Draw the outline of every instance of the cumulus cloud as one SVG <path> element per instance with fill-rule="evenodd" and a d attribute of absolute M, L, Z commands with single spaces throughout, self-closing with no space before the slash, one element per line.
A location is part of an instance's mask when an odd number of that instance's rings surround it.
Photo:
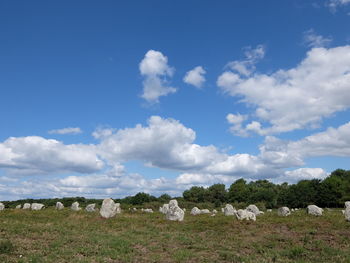
<path fill-rule="evenodd" d="M 298 169 L 289 171 L 285 171 L 283 175 L 279 177 L 273 178 L 270 180 L 276 183 L 282 183 L 287 182 L 292 183 L 296 183 L 301 180 L 322 179 L 320 180 L 325 179 L 328 175 L 328 173 L 324 170 L 320 168 L 300 168 Z"/>
<path fill-rule="evenodd" d="M 62 135 L 67 134 L 78 134 L 82 133 L 82 130 L 78 127 L 67 127 L 69 128 L 57 129 L 51 130 L 47 133 L 52 134 L 58 134 Z"/>
<path fill-rule="evenodd" d="M 198 88 L 202 88 L 203 85 L 205 81 L 205 77 L 203 76 L 207 73 L 206 72 L 201 66 L 198 66 L 193 69 L 187 72 L 183 80 L 186 83 L 192 85 Z"/>
<path fill-rule="evenodd" d="M 103 168 L 104 164 L 95 154 L 94 146 L 79 144 L 65 145 L 61 142 L 51 139 L 47 139 L 37 136 L 30 136 L 26 137 L 11 137 L 0 144 L 0 168 L 6 168 L 10 173 L 17 174 L 42 174 L 68 172 L 86 173 L 90 173 L 98 171 Z"/>
<path fill-rule="evenodd" d="M 285 168 L 293 166 L 300 166 L 304 165 L 304 159 L 310 157 L 329 156 L 350 157 L 350 124 L 349 122 L 336 128 L 329 127 L 326 131 L 311 135 L 296 141 L 285 141 L 269 135 L 265 140 L 265 143 L 260 148 L 260 157 L 265 163 L 278 168 Z"/>
<path fill-rule="evenodd" d="M 167 95 L 176 92 L 176 88 L 168 86 L 167 77 L 171 77 L 174 73 L 174 69 L 168 65 L 168 58 L 158 51 L 153 50 L 149 50 L 139 65 L 139 69 L 142 76 L 144 76 L 143 87 L 143 92 L 141 96 L 143 98 L 150 103 L 155 103 L 159 102 L 159 97 Z"/>
<path fill-rule="evenodd" d="M 315 31 L 312 29 L 309 30 L 304 32 L 303 40 L 304 42 L 307 46 L 312 48 L 317 47 L 325 47 L 329 45 L 332 41 L 332 38 L 330 37 L 324 37 L 320 35 L 317 35 Z"/>
<path fill-rule="evenodd" d="M 257 119 L 246 126 L 241 133 L 245 132 L 254 132 L 261 135 L 266 135 L 292 131 L 297 129 L 312 128 L 318 127 L 323 118 L 328 117 L 337 112 L 347 110 L 350 106 L 350 94 L 348 91 L 350 88 L 350 46 L 342 46 L 334 48 L 313 48 L 307 54 L 305 59 L 297 66 L 288 70 L 279 70 L 271 74 L 260 74 L 256 73 L 249 76 L 231 71 L 226 71 L 217 79 L 217 85 L 228 95 L 242 98 L 241 101 L 254 108 L 255 112 L 250 115 Z"/>
<path fill-rule="evenodd" d="M 247 115 L 235 114 L 229 113 L 226 117 L 227 122 L 231 125 L 230 130 L 230 132 L 236 135 L 244 137 L 248 136 L 248 134 L 246 130 L 244 129 L 242 125 L 243 123 L 248 117 Z"/>

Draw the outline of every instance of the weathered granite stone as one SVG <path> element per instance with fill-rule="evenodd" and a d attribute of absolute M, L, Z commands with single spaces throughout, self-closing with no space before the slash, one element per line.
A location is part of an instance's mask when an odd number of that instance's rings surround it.
<path fill-rule="evenodd" d="M 73 203 L 72 202 L 71 209 L 71 210 L 76 211 L 78 211 L 82 209 L 79 207 L 79 203 L 77 201 Z"/>
<path fill-rule="evenodd" d="M 144 209 L 143 212 L 148 213 L 153 213 L 153 210 L 151 209 Z"/>
<path fill-rule="evenodd" d="M 118 212 L 118 207 L 120 210 L 120 205 L 118 202 L 119 206 L 110 198 L 106 198 L 108 199 L 104 199 L 100 210 L 100 215 L 104 218 L 110 218 L 115 216 Z"/>
<path fill-rule="evenodd" d="M 4 210 L 5 209 L 5 205 L 2 203 L 0 203 L 0 211 Z"/>
<path fill-rule="evenodd" d="M 224 207 L 224 212 L 225 216 L 231 216 L 235 215 L 236 211 L 237 212 L 235 208 L 232 208 L 234 207 L 230 204 L 226 204 L 225 209 Z"/>
<path fill-rule="evenodd" d="M 161 206 L 159 210 L 159 211 L 164 214 L 166 214 L 169 208 L 169 204 L 163 204 L 162 208 Z"/>
<path fill-rule="evenodd" d="M 246 220 L 250 221 L 248 220 L 256 221 L 256 216 L 253 212 L 246 210 L 240 209 L 236 212 L 236 216 L 238 220 Z"/>
<path fill-rule="evenodd" d="M 16 206 L 15 209 L 21 209 L 22 208 L 21 204 L 20 204 Z"/>
<path fill-rule="evenodd" d="M 169 205 L 169 210 L 167 211 L 166 218 L 167 220 L 176 221 L 183 221 L 184 217 L 184 212 L 178 205 L 178 204 L 177 200 L 170 200 Z"/>
<path fill-rule="evenodd" d="M 210 214 L 211 213 L 209 209 L 201 209 L 200 212 L 201 210 L 201 214 Z"/>
<path fill-rule="evenodd" d="M 44 208 L 44 204 L 36 203 L 32 203 L 31 206 L 31 210 L 37 211 L 43 209 Z"/>
<path fill-rule="evenodd" d="M 193 207 L 190 213 L 192 215 L 200 215 L 201 214 L 201 210 L 199 208 L 195 207 Z"/>
<path fill-rule="evenodd" d="M 278 210 L 278 215 L 281 216 L 289 216 L 291 213 L 288 207 L 280 207 Z"/>
<path fill-rule="evenodd" d="M 255 216 L 257 216 L 261 214 L 264 214 L 264 212 L 260 211 L 256 205 L 250 204 L 252 205 L 249 205 L 246 209 L 246 210 L 251 212 L 255 214 Z"/>
<path fill-rule="evenodd" d="M 350 207 L 347 207 L 345 210 L 344 214 L 346 221 L 350 222 Z"/>
<path fill-rule="evenodd" d="M 223 208 L 221 208 L 221 212 L 224 213 L 225 211 L 225 209 Z"/>
<path fill-rule="evenodd" d="M 217 214 L 218 213 L 216 209 L 213 209 L 212 213 L 215 214 Z"/>
<path fill-rule="evenodd" d="M 268 209 L 265 211 L 269 212 L 272 212 L 272 209 Z"/>
<path fill-rule="evenodd" d="M 309 205 L 307 208 L 308 215 L 309 214 L 316 216 L 322 216 L 323 210 L 324 209 L 317 207 L 319 206 L 313 205 Z"/>
<path fill-rule="evenodd" d="M 56 202 L 56 206 L 54 207 L 58 210 L 60 210 L 64 209 L 64 207 L 63 203 L 59 202 Z"/>
<path fill-rule="evenodd" d="M 345 204 L 345 208 L 350 208 L 350 201 L 346 201 Z"/>
<path fill-rule="evenodd" d="M 31 204 L 30 203 L 26 203 L 23 205 L 23 209 L 30 209 L 31 208 Z"/>
<path fill-rule="evenodd" d="M 96 211 L 95 208 L 96 204 L 94 203 L 92 204 L 90 204 L 86 206 L 85 211 L 88 212 L 95 212 Z"/>

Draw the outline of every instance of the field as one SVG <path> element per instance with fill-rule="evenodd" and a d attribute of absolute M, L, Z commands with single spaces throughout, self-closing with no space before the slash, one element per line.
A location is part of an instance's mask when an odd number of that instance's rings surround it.
<path fill-rule="evenodd" d="M 278 217 L 276 211 L 259 216 L 256 222 L 241 222 L 232 217 L 226 217 L 220 213 L 213 218 L 209 215 L 191 216 L 187 211 L 184 222 L 172 222 L 164 220 L 164 215 L 157 212 L 150 214 L 124 212 L 116 217 L 108 220 L 100 218 L 99 213 L 88 213 L 84 211 L 74 212 L 67 209 L 58 212 L 51 207 L 41 211 L 7 210 L 0 212 L 0 262 L 243 262 L 247 263 L 260 262 L 350 262 L 350 223 L 346 222 L 340 210 L 326 211 L 323 217 L 313 217 L 300 210 L 287 217 Z"/>

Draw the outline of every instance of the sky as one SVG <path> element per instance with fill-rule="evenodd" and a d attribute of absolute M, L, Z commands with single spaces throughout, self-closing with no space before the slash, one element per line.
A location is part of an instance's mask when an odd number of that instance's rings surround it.
<path fill-rule="evenodd" d="M 350 0 L 304 0 L 268 1 L 254 0 L 220 1 L 198 0 L 97 1 L 87 0 L 35 1 L 3 0 L 0 4 L 0 200 L 78 196 L 98 198 L 118 198 L 143 192 L 158 196 L 164 193 L 177 197 L 192 186 L 209 186 L 215 183 L 223 183 L 228 186 L 238 179 L 253 180 L 266 179 L 276 183 L 295 183 L 303 179 L 324 179 L 337 168 L 350 170 Z"/>

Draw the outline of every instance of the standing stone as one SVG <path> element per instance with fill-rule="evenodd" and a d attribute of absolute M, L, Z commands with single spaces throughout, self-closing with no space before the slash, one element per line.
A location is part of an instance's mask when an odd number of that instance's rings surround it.
<path fill-rule="evenodd" d="M 201 214 L 210 214 L 211 213 L 210 210 L 206 209 L 201 209 L 200 212 L 201 210 Z"/>
<path fill-rule="evenodd" d="M 212 213 L 215 214 L 217 214 L 218 213 L 216 209 L 213 209 Z"/>
<path fill-rule="evenodd" d="M 100 215 L 104 218 L 109 218 L 114 217 L 117 213 L 118 206 L 117 205 L 111 198 L 106 198 L 105 200 L 104 198 L 100 211 Z M 120 205 L 119 202 L 118 204 Z"/>
<path fill-rule="evenodd" d="M 170 200 L 169 203 L 169 210 L 167 211 L 166 218 L 167 220 L 176 221 L 183 221 L 184 217 L 184 212 L 178 205 L 178 204 L 177 200 Z"/>
<path fill-rule="evenodd" d="M 250 204 L 252 205 L 249 205 L 246 209 L 246 210 L 251 212 L 255 214 L 255 216 L 257 216 L 264 213 L 265 212 L 260 211 L 256 205 Z"/>
<path fill-rule="evenodd" d="M 88 212 L 95 212 L 96 211 L 95 208 L 96 204 L 94 203 L 95 204 L 90 204 L 86 206 L 85 211 Z"/>
<path fill-rule="evenodd" d="M 2 203 L 0 203 L 0 211 L 4 210 L 5 209 L 5 205 Z"/>
<path fill-rule="evenodd" d="M 26 203 L 23 205 L 23 209 L 30 209 L 31 208 L 31 204 L 30 203 Z"/>
<path fill-rule="evenodd" d="M 317 207 L 319 206 L 313 205 L 309 205 L 307 208 L 308 215 L 309 214 L 316 216 L 322 216 L 323 210 L 324 209 Z"/>
<path fill-rule="evenodd" d="M 39 203 L 32 203 L 31 206 L 31 210 L 37 211 L 42 209 L 43 207 L 44 209 L 44 205 Z"/>
<path fill-rule="evenodd" d="M 344 214 L 346 221 L 350 222 L 350 207 L 347 207 L 345 210 Z"/>
<path fill-rule="evenodd" d="M 197 215 L 201 214 L 201 210 L 199 208 L 195 207 L 193 207 L 190 213 L 192 215 Z"/>
<path fill-rule="evenodd" d="M 256 221 L 256 216 L 253 212 L 246 210 L 239 209 L 236 213 L 236 216 L 238 220 L 246 220 L 250 221 L 248 220 Z"/>
<path fill-rule="evenodd" d="M 166 214 L 169 208 L 169 204 L 163 204 L 162 208 L 161 206 L 159 210 L 159 211 L 164 214 Z"/>
<path fill-rule="evenodd" d="M 63 203 L 59 202 L 56 202 L 56 206 L 54 207 L 58 210 L 60 210 L 64 209 L 64 207 Z"/>
<path fill-rule="evenodd" d="M 20 204 L 16 206 L 15 209 L 21 209 L 22 208 L 21 204 Z"/>
<path fill-rule="evenodd" d="M 278 210 L 278 215 L 281 216 L 289 216 L 291 213 L 289 208 L 287 207 L 280 207 Z"/>
<path fill-rule="evenodd" d="M 224 213 L 225 212 L 225 208 L 221 208 L 221 212 Z"/>
<path fill-rule="evenodd" d="M 153 210 L 151 209 L 144 209 L 143 212 L 148 213 L 153 213 Z"/>
<path fill-rule="evenodd" d="M 121 214 L 122 210 L 121 209 L 120 203 L 115 203 L 116 207 L 116 212 L 117 214 Z"/>
<path fill-rule="evenodd" d="M 235 208 L 232 208 L 234 207 L 230 204 L 226 204 L 225 209 L 224 207 L 224 212 L 225 216 L 231 216 L 235 215 L 236 211 L 237 212 Z"/>
<path fill-rule="evenodd" d="M 345 208 L 350 208 L 350 201 L 346 201 L 345 204 Z"/>
<path fill-rule="evenodd" d="M 79 203 L 77 201 L 73 203 L 72 202 L 71 209 L 71 210 L 76 211 L 78 211 L 82 209 L 79 207 Z"/>

